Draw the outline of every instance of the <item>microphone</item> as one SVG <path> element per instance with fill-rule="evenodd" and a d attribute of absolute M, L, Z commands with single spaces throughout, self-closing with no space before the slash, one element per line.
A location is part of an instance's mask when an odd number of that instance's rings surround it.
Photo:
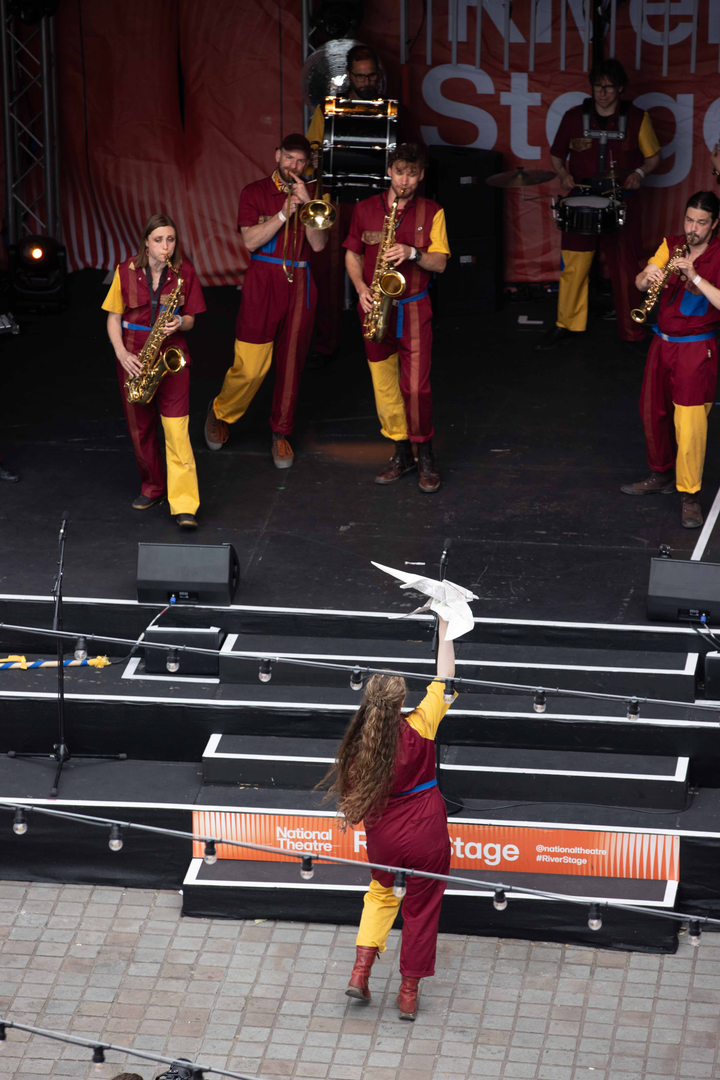
<path fill-rule="evenodd" d="M 65 536 L 67 527 L 67 523 L 70 516 L 68 510 L 62 512 L 59 539 L 61 543 Z"/>
<path fill-rule="evenodd" d="M 440 579 L 442 580 L 445 576 L 445 574 L 449 557 L 449 552 L 451 545 L 451 538 L 445 538 L 444 544 L 440 562 Z"/>

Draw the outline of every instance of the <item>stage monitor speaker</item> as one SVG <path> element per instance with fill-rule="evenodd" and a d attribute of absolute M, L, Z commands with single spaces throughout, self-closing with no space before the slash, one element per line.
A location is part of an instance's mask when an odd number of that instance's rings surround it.
<path fill-rule="evenodd" d="M 710 626 L 720 627 L 720 564 L 681 560 L 664 557 L 651 558 L 648 592 L 647 609 L 648 618 L 668 622 L 699 622 L 704 615 Z"/>
<path fill-rule="evenodd" d="M 192 628 L 164 627 L 156 624 L 145 632 L 145 641 L 216 650 L 220 649 L 223 633 L 218 627 Z M 177 655 L 179 666 L 176 675 L 202 675 L 219 676 L 219 657 L 210 655 L 179 650 Z M 154 648 L 144 648 L 146 674 L 168 675 L 166 663 L 168 654 L 165 650 Z"/>
<path fill-rule="evenodd" d="M 499 245 L 503 235 L 503 194 L 501 189 L 487 186 L 485 181 L 489 176 L 503 171 L 503 156 L 499 152 L 467 147 L 436 145 L 429 147 L 429 158 L 425 187 L 428 197 L 435 199 L 444 209 L 449 238 L 494 237 Z M 454 247 L 451 241 L 450 246 L 454 256 Z"/>
<path fill-rule="evenodd" d="M 239 562 L 234 548 L 231 544 L 213 545 L 194 545 L 139 543 L 136 580 L 137 598 L 140 603 L 166 604 L 171 603 L 213 606 L 230 606 L 239 582 Z"/>
<path fill-rule="evenodd" d="M 502 293 L 502 275 L 498 261 L 495 241 L 491 238 L 463 238 L 450 241 L 452 256 L 448 261 L 444 272 L 436 277 L 433 297 L 433 308 L 436 314 L 443 316 L 485 314 L 497 311 Z"/>

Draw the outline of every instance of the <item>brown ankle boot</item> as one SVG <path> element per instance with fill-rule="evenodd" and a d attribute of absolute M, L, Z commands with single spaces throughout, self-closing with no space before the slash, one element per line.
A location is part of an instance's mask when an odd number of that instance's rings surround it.
<path fill-rule="evenodd" d="M 371 996 L 368 984 L 371 969 L 378 952 L 377 947 L 356 946 L 356 959 L 346 993 L 347 996 L 369 1002 Z"/>
<path fill-rule="evenodd" d="M 436 492 L 439 488 L 441 483 L 439 473 L 435 462 L 431 440 L 423 443 L 418 443 L 418 458 L 417 462 L 419 474 L 419 486 L 421 491 L 428 493 Z"/>
<path fill-rule="evenodd" d="M 404 475 L 416 467 L 411 444 L 409 440 L 403 440 L 395 443 L 395 452 L 387 467 L 380 472 L 375 478 L 375 483 L 384 485 L 391 484 L 397 481 Z"/>
<path fill-rule="evenodd" d="M 400 1019 L 414 1021 L 416 1016 L 418 1004 L 418 996 L 420 979 L 402 975 L 400 989 L 396 1000 L 400 1013 Z"/>

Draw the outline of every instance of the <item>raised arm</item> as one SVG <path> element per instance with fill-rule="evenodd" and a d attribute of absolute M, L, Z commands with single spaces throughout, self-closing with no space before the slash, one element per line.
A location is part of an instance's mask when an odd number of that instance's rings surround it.
<path fill-rule="evenodd" d="M 448 625 L 447 621 L 438 616 L 438 644 L 437 677 L 440 679 L 453 678 L 455 674 L 455 662 L 454 645 L 453 641 L 446 640 L 446 636 Z"/>

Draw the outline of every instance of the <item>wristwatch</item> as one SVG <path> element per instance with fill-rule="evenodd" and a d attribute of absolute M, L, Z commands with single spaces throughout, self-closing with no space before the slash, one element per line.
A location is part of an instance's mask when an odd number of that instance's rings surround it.
<path fill-rule="evenodd" d="M 420 262 L 422 255 L 422 251 L 419 249 L 414 249 L 414 254 L 411 255 L 409 261 Z"/>

